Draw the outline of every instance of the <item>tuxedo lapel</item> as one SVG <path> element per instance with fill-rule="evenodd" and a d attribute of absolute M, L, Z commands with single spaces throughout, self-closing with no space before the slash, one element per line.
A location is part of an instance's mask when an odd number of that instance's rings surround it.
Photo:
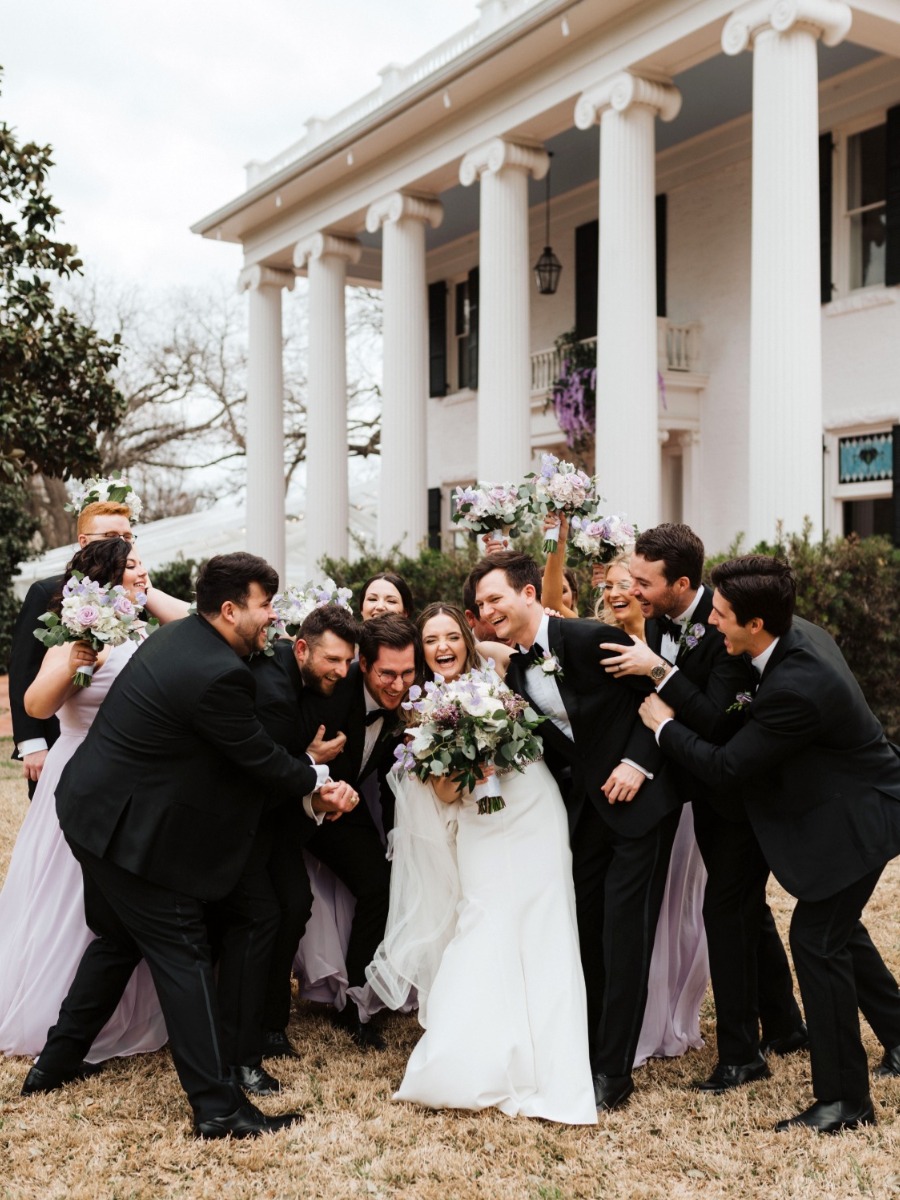
<path fill-rule="evenodd" d="M 579 707 L 579 698 L 577 693 L 568 682 L 565 668 L 566 662 L 566 648 L 562 630 L 563 626 L 563 620 L 559 618 L 551 618 L 548 625 L 548 639 L 550 643 L 548 648 L 556 657 L 560 664 L 560 672 L 556 677 L 556 681 L 570 724 L 574 729 Z"/>
<path fill-rule="evenodd" d="M 689 622 L 681 636 L 675 662 L 676 666 L 682 667 L 684 660 L 690 655 L 701 653 L 703 645 L 702 638 L 695 647 L 688 647 L 685 638 L 689 629 L 699 623 L 708 633 L 709 625 L 709 616 L 712 609 L 712 595 L 708 588 L 705 587 Z"/>
<path fill-rule="evenodd" d="M 645 635 L 648 647 L 656 654 L 660 654 L 662 639 L 662 635 L 659 623 L 655 618 L 649 618 L 645 624 Z"/>

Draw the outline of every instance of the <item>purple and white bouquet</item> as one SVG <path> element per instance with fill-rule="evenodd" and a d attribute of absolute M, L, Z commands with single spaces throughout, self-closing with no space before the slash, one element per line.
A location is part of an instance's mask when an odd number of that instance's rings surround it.
<path fill-rule="evenodd" d="M 592 562 L 605 563 L 634 545 L 638 530 L 621 514 L 604 515 L 597 513 L 588 517 L 578 515 L 572 516 L 568 544 L 571 549 L 578 552 L 586 559 Z"/>
<path fill-rule="evenodd" d="M 454 492 L 451 519 L 457 525 L 473 533 L 500 531 L 509 536 L 517 536 L 531 527 L 531 515 L 529 503 L 529 491 L 527 487 L 510 483 L 493 484 L 489 483 L 479 483 L 469 487 L 457 487 Z"/>
<path fill-rule="evenodd" d="M 396 767 L 425 781 L 450 775 L 456 779 L 460 796 L 466 790 L 473 790 L 480 814 L 493 813 L 505 807 L 497 774 L 483 780 L 480 768 L 488 765 L 520 771 L 543 754 L 542 740 L 533 733 L 544 719 L 531 708 L 527 700 L 513 692 L 496 674 L 490 661 L 485 668 L 475 669 L 448 682 L 438 675 L 422 688 L 412 687 L 403 708 L 412 714 L 411 738 L 395 750 Z"/>
<path fill-rule="evenodd" d="M 78 572 L 74 572 L 62 589 L 61 613 L 46 612 L 39 619 L 47 628 L 34 630 L 34 636 L 47 647 L 76 642 L 86 642 L 96 651 L 132 640 L 141 640 L 146 631 L 139 618 L 146 600 L 145 594 L 139 592 L 133 601 L 122 585 L 105 586 L 84 577 Z M 72 681 L 76 687 L 86 687 L 92 683 L 93 666 L 83 666 L 76 671 Z"/>
<path fill-rule="evenodd" d="M 567 515 L 570 521 L 576 516 L 586 516 L 599 500 L 596 489 L 595 480 L 569 462 L 562 461 L 552 454 L 543 454 L 540 473 L 527 476 L 530 485 L 532 513 L 541 517 L 551 512 Z M 544 552 L 551 553 L 558 544 L 559 526 L 545 531 Z"/>
<path fill-rule="evenodd" d="M 78 516 L 88 504 L 99 502 L 109 502 L 125 504 L 129 507 L 131 521 L 135 523 L 139 520 L 142 509 L 142 501 L 123 474 L 115 471 L 111 477 L 92 477 L 81 483 L 76 484 L 71 494 L 71 501 L 64 506 L 65 511 Z"/>
<path fill-rule="evenodd" d="M 327 577 L 318 583 L 309 581 L 302 587 L 290 587 L 274 596 L 272 603 L 278 618 L 277 631 L 292 636 L 296 636 L 303 622 L 316 607 L 332 604 L 349 609 L 352 590 L 348 588 L 339 588 L 331 578 Z"/>

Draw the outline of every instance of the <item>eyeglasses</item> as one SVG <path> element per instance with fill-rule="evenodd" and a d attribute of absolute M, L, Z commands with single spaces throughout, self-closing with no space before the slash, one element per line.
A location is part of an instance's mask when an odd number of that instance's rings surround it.
<path fill-rule="evenodd" d="M 130 531 L 125 533 L 121 533 L 112 531 L 106 532 L 86 532 L 82 535 L 89 540 L 107 540 L 122 539 L 129 543 L 134 543 L 137 539 L 137 535 Z"/>
<path fill-rule="evenodd" d="M 399 678 L 405 684 L 410 684 L 415 680 L 416 672 L 415 668 L 400 672 L 373 668 L 373 672 L 378 679 L 383 684 L 390 684 L 396 682 Z"/>
<path fill-rule="evenodd" d="M 630 580 L 623 580 L 603 584 L 601 590 L 608 592 L 615 590 L 626 593 L 630 593 L 634 583 Z"/>

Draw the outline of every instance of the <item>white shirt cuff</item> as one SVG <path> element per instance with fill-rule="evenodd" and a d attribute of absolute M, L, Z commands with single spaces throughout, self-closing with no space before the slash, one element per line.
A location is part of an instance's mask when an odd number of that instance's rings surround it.
<path fill-rule="evenodd" d="M 17 751 L 21 759 L 29 754 L 48 750 L 48 745 L 45 738 L 31 738 L 17 744 Z"/>
<path fill-rule="evenodd" d="M 317 784 L 315 789 L 310 793 L 304 796 L 302 802 L 304 811 L 317 825 L 321 825 L 327 813 L 314 811 L 312 804 L 313 796 L 325 783 L 330 782 L 330 773 L 327 764 L 316 764 L 310 759 L 317 776 Z"/>
<path fill-rule="evenodd" d="M 647 778 L 647 779 L 652 780 L 655 776 L 650 772 L 639 764 L 627 758 L 623 758 L 621 761 L 625 764 L 630 766 L 637 770 Z"/>
<path fill-rule="evenodd" d="M 659 744 L 661 731 L 665 726 L 674 719 L 671 717 L 666 717 L 658 726 L 655 732 L 655 737 L 658 745 Z"/>
<path fill-rule="evenodd" d="M 672 665 L 670 670 L 663 679 L 656 687 L 656 692 L 659 693 L 678 670 L 677 666 Z"/>

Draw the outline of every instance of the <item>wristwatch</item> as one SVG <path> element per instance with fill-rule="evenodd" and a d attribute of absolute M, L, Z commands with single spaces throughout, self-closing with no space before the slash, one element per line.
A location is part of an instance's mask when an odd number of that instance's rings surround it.
<path fill-rule="evenodd" d="M 667 663 L 659 663 L 650 670 L 649 675 L 654 684 L 657 685 L 665 679 L 671 668 L 671 665 Z"/>

